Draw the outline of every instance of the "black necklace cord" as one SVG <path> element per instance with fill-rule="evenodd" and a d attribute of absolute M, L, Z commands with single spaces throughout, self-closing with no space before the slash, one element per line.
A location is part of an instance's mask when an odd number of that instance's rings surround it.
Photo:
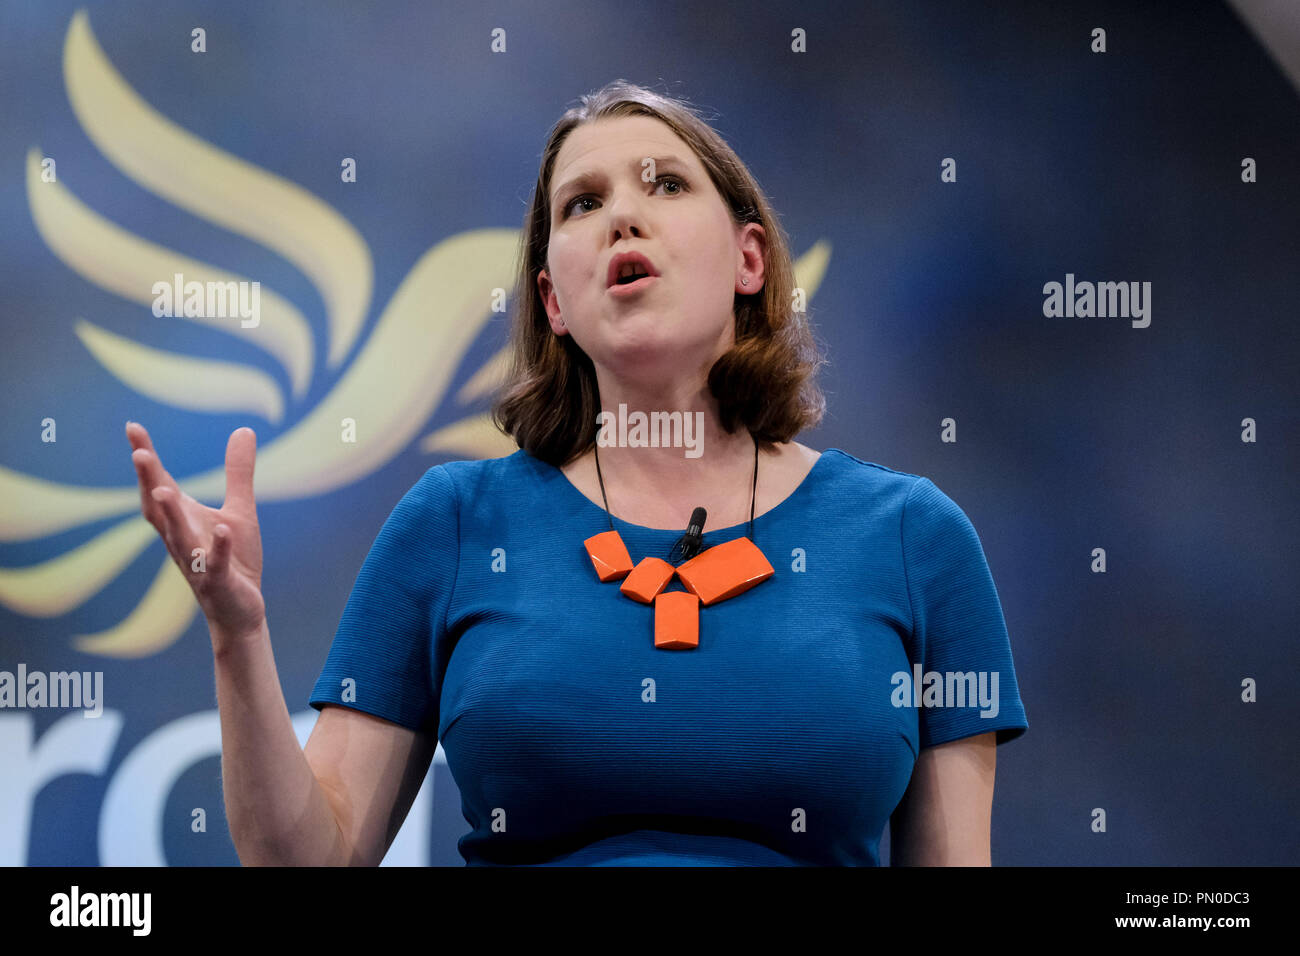
<path fill-rule="evenodd" d="M 704 508 L 697 508 L 693 511 L 687 531 L 668 549 L 667 561 L 671 564 L 677 563 L 673 556 L 680 552 L 682 561 L 688 560 L 696 555 L 702 547 L 702 535 L 707 513 Z M 754 541 L 754 532 L 753 528 L 756 497 L 756 489 L 758 458 L 758 447 L 755 441 L 755 454 L 751 495 L 751 511 L 749 521 L 749 540 Z M 610 530 L 613 531 L 612 516 L 609 511 L 602 473 L 599 466 L 598 443 L 594 446 L 595 462 L 599 481 Z"/>
<path fill-rule="evenodd" d="M 602 499 L 609 523 L 610 530 L 613 531 L 612 516 L 609 512 L 605 489 L 599 463 L 598 448 L 598 442 L 593 448 L 595 455 L 595 462 L 602 495 Z"/>

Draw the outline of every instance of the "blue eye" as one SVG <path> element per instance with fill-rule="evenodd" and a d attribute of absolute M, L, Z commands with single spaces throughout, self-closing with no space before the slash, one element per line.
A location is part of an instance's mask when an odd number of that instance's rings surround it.
<path fill-rule="evenodd" d="M 676 196 L 689 189 L 689 185 L 680 177 L 670 174 L 666 174 L 653 181 L 653 185 L 657 187 L 662 184 L 673 183 L 677 185 L 677 190 L 668 194 Z M 577 203 L 585 201 L 590 202 L 596 201 L 594 194 L 583 194 L 570 200 L 563 209 L 563 219 L 570 218 L 573 206 Z"/>

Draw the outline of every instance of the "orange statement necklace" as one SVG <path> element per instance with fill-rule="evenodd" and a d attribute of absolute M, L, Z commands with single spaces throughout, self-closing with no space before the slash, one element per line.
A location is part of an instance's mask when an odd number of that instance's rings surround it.
<path fill-rule="evenodd" d="M 774 575 L 774 569 L 752 539 L 759 449 L 756 443 L 749 534 L 697 553 L 704 522 L 704 509 L 697 509 L 698 526 L 693 515 L 691 528 L 670 548 L 669 559 L 679 549 L 687 560 L 677 567 L 662 559 L 647 556 L 634 566 L 627 548 L 612 523 L 596 450 L 595 462 L 610 530 L 587 538 L 584 543 L 601 583 L 622 579 L 621 594 L 641 603 L 654 605 L 654 647 L 667 650 L 692 649 L 699 646 L 699 606 L 715 604 L 751 589 Z M 686 591 L 664 591 L 675 575 L 681 581 Z"/>

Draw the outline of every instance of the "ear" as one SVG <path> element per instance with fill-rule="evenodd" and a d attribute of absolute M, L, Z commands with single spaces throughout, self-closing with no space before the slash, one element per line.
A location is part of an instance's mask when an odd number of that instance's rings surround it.
<path fill-rule="evenodd" d="M 745 223 L 737 229 L 737 244 L 739 252 L 736 274 L 734 280 L 735 292 L 742 295 L 751 295 L 760 291 L 763 287 L 765 279 L 765 255 L 767 242 L 765 231 L 761 225 L 756 223 Z M 742 284 L 742 278 L 748 279 L 748 284 Z"/>
<path fill-rule="evenodd" d="M 562 317 L 556 292 L 550 278 L 545 269 L 539 272 L 537 279 L 539 292 L 552 330 L 558 335 L 569 334 Z"/>

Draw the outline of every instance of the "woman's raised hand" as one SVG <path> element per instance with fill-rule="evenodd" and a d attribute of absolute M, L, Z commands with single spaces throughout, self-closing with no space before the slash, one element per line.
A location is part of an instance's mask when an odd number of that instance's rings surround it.
<path fill-rule="evenodd" d="M 181 491 L 172 476 L 164 469 L 143 424 L 128 421 L 126 430 L 139 483 L 142 515 L 155 527 L 190 585 L 210 625 L 215 650 L 222 640 L 237 640 L 258 632 L 265 620 L 265 603 L 260 589 L 262 569 L 262 549 L 253 491 L 256 436 L 251 428 L 239 428 L 230 435 L 226 451 L 226 498 L 220 510 L 207 507 Z M 203 563 L 199 563 L 196 549 L 202 549 Z"/>

